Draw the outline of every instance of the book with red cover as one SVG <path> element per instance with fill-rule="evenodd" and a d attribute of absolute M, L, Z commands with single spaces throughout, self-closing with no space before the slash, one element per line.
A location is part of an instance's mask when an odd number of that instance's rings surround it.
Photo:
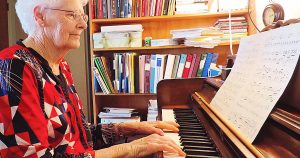
<path fill-rule="evenodd" d="M 98 7 L 97 12 L 98 10 L 97 17 L 98 18 L 103 18 L 103 5 L 102 7 L 103 3 L 102 5 L 102 0 L 98 0 L 97 9 Z"/>
<path fill-rule="evenodd" d="M 182 76 L 182 78 L 188 78 L 190 67 L 191 69 L 191 61 L 192 63 L 193 55 L 191 54 L 187 54 L 187 56 L 184 68 Z"/>
<path fill-rule="evenodd" d="M 91 19 L 94 19 L 95 17 L 95 11 L 96 9 L 95 8 L 96 0 L 90 0 L 89 7 L 91 8 L 90 13 Z"/>

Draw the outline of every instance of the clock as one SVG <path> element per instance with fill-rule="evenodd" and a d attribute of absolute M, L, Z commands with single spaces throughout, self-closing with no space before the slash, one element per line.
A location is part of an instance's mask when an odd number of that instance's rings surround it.
<path fill-rule="evenodd" d="M 276 3 L 272 3 L 272 4 L 267 5 L 264 10 L 263 13 L 263 22 L 265 26 L 272 25 L 273 23 L 278 21 L 279 20 L 284 20 L 284 12 L 283 8 L 280 4 Z"/>

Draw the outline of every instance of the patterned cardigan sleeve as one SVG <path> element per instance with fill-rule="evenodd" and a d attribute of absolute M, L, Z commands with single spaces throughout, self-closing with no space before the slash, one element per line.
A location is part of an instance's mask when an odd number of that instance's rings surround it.
<path fill-rule="evenodd" d="M 0 150 L 2 157 L 12 157 L 16 158 L 21 157 L 52 157 L 53 153 L 53 149 L 50 148 L 48 140 L 48 136 L 47 121 L 41 108 L 37 84 L 37 82 L 30 67 L 25 64 L 25 62 L 17 59 L 7 59 L 5 60 L 0 60 L 0 82 L 1 86 L 0 93 L 0 143 Z"/>

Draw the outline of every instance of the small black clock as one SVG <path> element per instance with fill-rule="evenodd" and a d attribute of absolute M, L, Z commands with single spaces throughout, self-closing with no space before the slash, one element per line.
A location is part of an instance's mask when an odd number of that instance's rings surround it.
<path fill-rule="evenodd" d="M 263 13 L 263 22 L 265 26 L 267 26 L 273 24 L 273 23 L 278 21 L 279 20 L 284 20 L 284 10 L 282 6 L 280 4 L 276 3 L 272 3 L 272 4 L 267 5 L 264 10 Z"/>

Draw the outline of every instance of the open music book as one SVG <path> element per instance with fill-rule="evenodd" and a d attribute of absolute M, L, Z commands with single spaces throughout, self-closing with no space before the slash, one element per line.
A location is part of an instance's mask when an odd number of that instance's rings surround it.
<path fill-rule="evenodd" d="M 292 24 L 292 25 L 262 33 L 260 33 L 244 38 L 241 40 L 234 67 L 223 85 L 219 90 L 210 104 L 211 109 L 234 131 L 242 139 L 252 143 L 256 137 L 271 111 L 289 83 L 299 58 L 300 48 L 300 24 Z"/>

